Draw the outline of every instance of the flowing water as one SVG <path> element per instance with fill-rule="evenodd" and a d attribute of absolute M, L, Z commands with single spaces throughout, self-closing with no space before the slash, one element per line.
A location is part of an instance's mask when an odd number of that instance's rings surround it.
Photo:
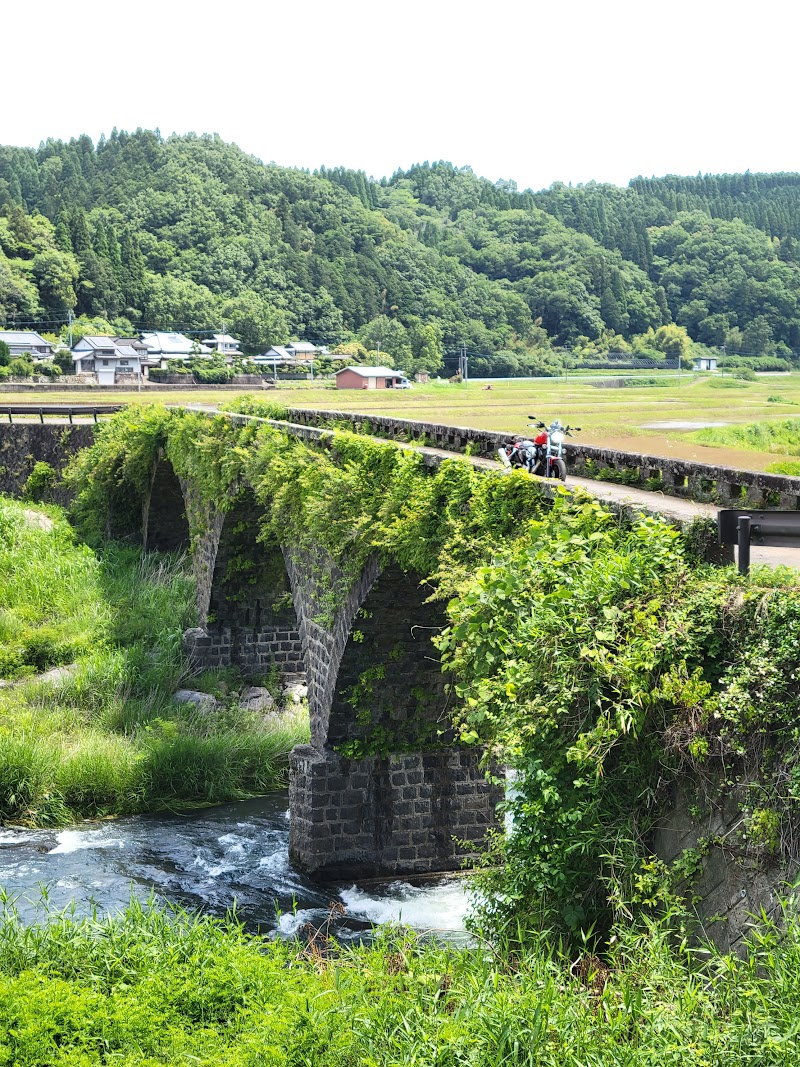
<path fill-rule="evenodd" d="M 465 942 L 464 918 L 469 906 L 463 879 L 445 877 L 416 886 L 404 881 L 333 884 L 315 882 L 292 867 L 288 853 L 289 815 L 286 793 L 280 794 L 186 814 L 159 814 L 85 823 L 75 828 L 59 830 L 22 830 L 0 827 L 0 886 L 15 899 L 18 913 L 29 922 L 41 916 L 43 900 L 51 910 L 73 905 L 77 914 L 112 913 L 125 907 L 133 895 L 141 899 L 154 898 L 220 916 L 235 906 L 239 918 L 250 928 L 291 936 L 327 923 L 332 903 L 344 905 L 344 914 L 335 914 L 330 930 L 341 940 L 356 939 L 368 935 L 374 925 L 395 921 L 453 942 Z"/>

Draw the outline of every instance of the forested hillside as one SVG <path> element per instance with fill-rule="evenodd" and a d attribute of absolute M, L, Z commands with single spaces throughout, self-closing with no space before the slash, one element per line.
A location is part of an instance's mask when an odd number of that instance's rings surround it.
<path fill-rule="evenodd" d="M 551 347 L 622 349 L 673 322 L 696 341 L 754 355 L 791 356 L 800 349 L 800 174 L 634 179 L 627 188 L 593 184 L 519 193 L 512 182 L 493 183 L 446 163 L 422 164 L 378 182 L 343 168 L 310 173 L 264 164 L 215 136 L 116 133 L 94 146 L 89 138 L 45 142 L 36 150 L 0 146 L 0 322 L 57 330 L 68 312 L 105 319 L 119 329 L 139 327 L 203 330 L 226 325 L 253 352 L 300 335 L 333 345 L 356 338 L 407 365 L 435 367 L 441 353 L 465 344 L 474 352 L 534 359 L 550 355 Z"/>

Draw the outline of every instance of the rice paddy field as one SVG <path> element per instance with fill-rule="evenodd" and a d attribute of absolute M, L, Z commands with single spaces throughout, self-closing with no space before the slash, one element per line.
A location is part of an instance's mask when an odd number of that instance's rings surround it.
<path fill-rule="evenodd" d="M 590 444 L 762 471 L 787 453 L 786 441 L 771 441 L 769 433 L 752 435 L 718 432 L 746 424 L 779 422 L 796 417 L 800 428 L 800 373 L 760 375 L 754 383 L 716 375 L 684 375 L 629 377 L 621 388 L 612 377 L 522 380 L 494 380 L 488 390 L 486 382 L 474 381 L 463 384 L 433 382 L 404 391 L 336 390 L 332 382 L 288 382 L 264 395 L 291 406 L 370 412 L 426 421 L 514 432 L 525 430 L 529 413 L 547 420 L 556 417 L 583 428 L 579 440 Z M 145 390 L 141 393 L 91 388 L 84 391 L 0 392 L 0 403 L 137 403 L 146 398 L 166 403 L 222 404 L 243 394 L 242 389 Z"/>

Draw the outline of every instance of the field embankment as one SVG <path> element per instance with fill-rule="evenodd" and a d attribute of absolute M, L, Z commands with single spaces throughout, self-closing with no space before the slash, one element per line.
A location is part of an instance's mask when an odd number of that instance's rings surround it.
<path fill-rule="evenodd" d="M 220 699 L 220 710 L 204 713 L 172 698 L 187 676 L 188 666 L 181 650 L 181 631 L 193 621 L 192 582 L 185 559 L 108 544 L 97 555 L 78 541 L 59 509 L 35 509 L 0 497 L 0 719 L 0 821 L 39 825 L 63 823 L 84 817 L 127 813 L 195 803 L 217 802 L 262 793 L 283 784 L 288 751 L 306 737 L 307 725 L 299 712 L 267 716 L 242 709 L 235 700 L 241 680 L 232 672 L 216 672 L 192 681 L 192 686 L 214 691 Z"/>

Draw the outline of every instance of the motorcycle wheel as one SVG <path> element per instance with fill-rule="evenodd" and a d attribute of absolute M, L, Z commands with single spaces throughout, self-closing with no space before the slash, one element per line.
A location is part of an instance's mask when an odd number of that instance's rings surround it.
<path fill-rule="evenodd" d="M 556 477 L 564 483 L 566 480 L 567 472 L 565 460 L 559 457 L 554 460 L 553 465 L 553 472 L 552 476 Z"/>

